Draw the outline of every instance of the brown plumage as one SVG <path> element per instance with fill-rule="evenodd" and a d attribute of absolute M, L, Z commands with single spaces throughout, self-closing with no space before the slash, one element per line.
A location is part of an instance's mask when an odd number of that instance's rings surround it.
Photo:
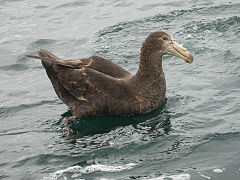
<path fill-rule="evenodd" d="M 100 57 L 94 56 L 87 58 L 72 60 L 62 60 L 46 50 L 41 50 L 38 52 L 39 56 L 27 56 L 29 57 L 41 59 L 43 65 L 46 70 L 47 74 L 50 79 L 58 97 L 71 109 L 73 116 L 79 118 L 91 116 L 121 115 L 132 114 L 144 114 L 156 109 L 162 104 L 165 98 L 166 88 L 165 76 L 162 67 L 162 56 L 166 54 L 171 54 L 180 57 L 190 64 L 194 57 L 184 48 L 175 42 L 171 36 L 164 32 L 156 32 L 149 35 L 142 45 L 140 57 L 140 64 L 137 73 L 133 75 L 109 60 Z"/>

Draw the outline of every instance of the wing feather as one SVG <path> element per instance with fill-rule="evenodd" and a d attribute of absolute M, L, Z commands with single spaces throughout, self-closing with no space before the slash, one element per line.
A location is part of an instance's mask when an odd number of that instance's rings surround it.
<path fill-rule="evenodd" d="M 117 98 L 124 98 L 124 100 L 128 94 L 128 97 L 130 93 L 130 89 L 126 84 L 126 82 L 120 79 L 114 78 L 112 77 L 87 67 L 83 67 L 79 69 L 77 69 L 65 68 L 58 72 L 57 76 L 60 83 L 70 94 L 79 100 L 86 100 L 86 101 L 91 97 L 98 95 L 104 96 L 111 96 Z"/>

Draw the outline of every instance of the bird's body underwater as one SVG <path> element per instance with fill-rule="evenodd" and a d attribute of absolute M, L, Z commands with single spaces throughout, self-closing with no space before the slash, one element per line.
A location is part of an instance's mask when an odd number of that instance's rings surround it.
<path fill-rule="evenodd" d="M 178 44 L 176 42 L 171 36 L 164 32 L 154 32 L 143 42 L 140 55 L 140 61 L 139 68 L 135 76 L 111 61 L 100 57 L 94 56 L 87 58 L 72 60 L 62 60 L 57 57 L 48 51 L 44 50 L 39 50 L 39 56 L 27 56 L 34 58 L 41 59 L 43 65 L 46 70 L 48 76 L 51 81 L 57 95 L 71 110 L 74 118 L 81 118 L 91 116 L 123 115 L 132 114 L 145 114 L 158 108 L 163 102 L 165 98 L 166 88 L 165 76 L 162 67 L 162 56 L 166 54 L 171 54 L 179 57 L 183 59 L 188 63 L 192 63 L 194 57 L 187 50 Z"/>

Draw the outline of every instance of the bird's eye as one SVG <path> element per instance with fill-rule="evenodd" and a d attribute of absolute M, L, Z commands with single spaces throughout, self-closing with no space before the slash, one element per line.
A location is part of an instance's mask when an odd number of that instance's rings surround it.
<path fill-rule="evenodd" d="M 168 40 L 168 38 L 166 37 L 161 38 L 164 40 Z"/>

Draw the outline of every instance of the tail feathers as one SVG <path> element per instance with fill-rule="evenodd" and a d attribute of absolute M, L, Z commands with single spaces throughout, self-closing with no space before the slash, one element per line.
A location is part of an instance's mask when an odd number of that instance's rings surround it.
<path fill-rule="evenodd" d="M 50 52 L 46 50 L 40 49 L 40 51 L 38 51 L 39 57 L 44 58 L 46 58 L 54 60 L 60 60 L 60 58 L 59 58 Z"/>
<path fill-rule="evenodd" d="M 27 55 L 26 56 L 26 57 L 31 58 L 37 59 L 41 59 L 44 64 L 48 62 L 50 63 L 57 64 L 62 66 L 69 67 L 73 68 L 73 66 L 64 62 L 64 61 L 59 58 L 50 52 L 46 50 L 40 49 L 40 51 L 38 51 L 39 56 Z"/>
<path fill-rule="evenodd" d="M 37 56 L 30 55 L 26 55 L 25 57 L 37 59 L 45 60 L 50 61 L 54 61 L 54 60 L 49 58 Z"/>

